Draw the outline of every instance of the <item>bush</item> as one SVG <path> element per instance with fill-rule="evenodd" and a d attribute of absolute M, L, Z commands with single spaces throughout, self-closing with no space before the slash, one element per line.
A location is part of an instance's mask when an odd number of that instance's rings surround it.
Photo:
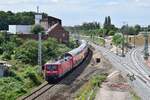
<path fill-rule="evenodd" d="M 14 55 L 13 57 L 19 61 L 20 61 L 26 64 L 30 64 L 35 65 L 37 64 L 38 54 L 38 42 L 34 40 L 28 40 L 28 41 L 24 43 L 24 44 L 19 47 L 15 49 Z M 49 38 L 49 39 L 42 42 L 42 49 L 43 59 L 43 63 L 44 63 L 49 60 L 52 59 L 57 58 L 55 57 L 61 56 L 64 52 L 68 52 L 69 51 L 71 47 L 73 47 L 74 44 L 72 43 L 69 48 L 67 45 L 56 42 L 58 41 L 52 38 Z"/>
<path fill-rule="evenodd" d="M 112 30 L 110 31 L 109 31 L 108 35 L 113 36 L 115 33 L 116 32 Z"/>
<path fill-rule="evenodd" d="M 112 41 L 114 45 L 118 46 L 122 44 L 124 40 L 123 35 L 120 33 L 116 33 L 113 37 Z"/>
<path fill-rule="evenodd" d="M 100 87 L 101 83 L 105 81 L 106 79 L 106 75 L 96 75 L 98 76 L 94 76 L 91 81 L 91 82 L 94 87 L 97 86 L 95 87 Z"/>
<path fill-rule="evenodd" d="M 69 49 L 73 49 L 79 46 L 77 45 L 76 41 L 71 38 L 70 37 L 70 41 L 67 43 L 67 47 L 71 48 Z"/>
<path fill-rule="evenodd" d="M 26 70 L 25 74 L 25 78 L 29 78 L 35 85 L 37 85 L 41 84 L 40 80 L 38 78 L 36 70 L 38 69 L 33 68 L 35 69 L 28 67 Z"/>
<path fill-rule="evenodd" d="M 22 44 L 22 40 L 16 36 L 12 36 L 7 34 L 8 33 L 3 32 L 1 33 L 0 31 L 0 54 L 3 56 L 1 58 L 4 60 L 10 60 L 11 59 L 11 55 L 14 53 L 14 49 Z"/>
<path fill-rule="evenodd" d="M 32 33 L 37 34 L 41 32 L 43 33 L 44 29 L 41 25 L 34 25 L 31 30 Z"/>
<path fill-rule="evenodd" d="M 27 92 L 25 88 L 24 90 L 24 86 L 23 83 L 22 83 L 19 81 L 11 77 L 6 77 L 8 78 L 1 78 L 0 81 L 0 92 L 1 90 L 0 95 L 0 100 L 16 100 L 16 99 L 18 96 L 23 94 Z"/>
<path fill-rule="evenodd" d="M 17 48 L 16 48 L 14 56 L 14 58 L 23 62 L 24 63 L 29 64 L 33 64 L 31 65 L 37 64 L 37 60 L 38 56 L 37 53 L 38 55 L 38 43 L 34 40 L 30 40 L 24 43 L 24 44 Z"/>

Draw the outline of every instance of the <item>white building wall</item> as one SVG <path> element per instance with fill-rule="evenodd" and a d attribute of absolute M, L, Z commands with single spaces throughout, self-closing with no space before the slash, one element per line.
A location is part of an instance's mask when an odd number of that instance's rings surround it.
<path fill-rule="evenodd" d="M 9 31 L 7 31 L 13 34 L 16 34 L 16 25 L 9 25 Z"/>
<path fill-rule="evenodd" d="M 9 31 L 7 32 L 10 32 L 12 34 L 30 34 L 31 33 L 31 29 L 32 25 L 9 25 Z"/>

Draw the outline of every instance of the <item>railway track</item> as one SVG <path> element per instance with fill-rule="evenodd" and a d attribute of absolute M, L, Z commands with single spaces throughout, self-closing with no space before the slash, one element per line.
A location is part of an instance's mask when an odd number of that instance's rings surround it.
<path fill-rule="evenodd" d="M 147 74 L 144 74 L 145 68 L 144 70 L 143 66 L 140 65 L 142 64 L 139 64 L 136 58 L 138 57 L 136 57 L 137 53 L 137 50 L 134 50 L 127 55 L 129 55 L 126 59 L 125 61 L 121 60 L 117 57 L 115 56 L 117 55 L 109 54 L 112 55 L 108 57 L 112 60 L 110 61 L 112 61 L 116 63 L 121 63 L 125 69 L 123 69 L 127 71 L 125 72 L 132 74 L 130 75 L 134 74 L 136 76 L 146 84 L 147 84 L 147 81 L 149 84 L 150 80 L 145 76 Z M 125 62 L 128 61 L 129 61 L 129 58 L 131 60 L 130 63 Z M 139 70 L 139 66 L 140 68 L 143 70 Z"/>
<path fill-rule="evenodd" d="M 139 64 L 137 57 L 138 53 L 137 55 L 138 51 L 137 53 L 138 50 L 137 49 L 133 50 L 133 51 L 128 53 L 128 58 L 127 56 L 125 61 L 121 58 L 113 54 L 111 54 L 110 52 L 105 51 L 107 55 L 107 52 L 108 54 L 109 52 L 111 56 L 108 57 L 114 62 L 119 63 L 121 63 L 127 70 L 127 72 L 131 72 L 129 73 L 134 74 L 138 77 L 141 77 L 139 78 L 143 81 L 144 79 L 144 83 L 146 83 L 145 79 L 150 82 L 149 80 L 145 75 L 149 76 L 148 75 L 143 73 L 147 72 L 144 68 L 143 69 L 144 65 L 141 66 L 141 64 Z M 129 61 L 129 58 L 131 60 L 129 65 L 129 63 L 126 62 Z M 143 70 L 139 70 L 139 66 L 140 68 Z"/>
<path fill-rule="evenodd" d="M 44 93 L 51 88 L 55 86 L 54 84 L 52 85 L 51 86 L 48 82 L 44 82 L 40 87 L 33 91 L 32 92 L 32 93 L 26 96 L 24 96 L 18 99 L 21 100 L 34 100 L 40 96 Z"/>
<path fill-rule="evenodd" d="M 135 68 L 140 72 L 138 73 L 142 76 L 142 80 L 146 81 L 145 82 L 145 84 L 149 85 L 150 84 L 150 80 L 148 76 L 149 76 L 149 72 L 147 72 L 147 69 L 146 71 L 144 67 L 146 66 L 146 65 L 142 63 L 139 62 L 138 56 L 137 56 L 139 52 L 137 51 L 139 50 L 134 50 L 132 56 L 132 60 L 134 63 L 134 64 L 139 66 L 140 67 L 135 66 Z M 150 89 L 150 86 L 148 86 L 149 87 Z M 140 70 L 141 69 L 143 70 Z"/>

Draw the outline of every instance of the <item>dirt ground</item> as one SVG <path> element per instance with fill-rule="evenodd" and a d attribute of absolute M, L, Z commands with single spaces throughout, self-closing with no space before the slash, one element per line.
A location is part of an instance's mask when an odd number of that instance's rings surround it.
<path fill-rule="evenodd" d="M 112 72 L 107 78 L 107 81 L 102 84 L 102 86 L 97 93 L 95 100 L 131 100 L 131 98 L 130 89 L 131 89 L 129 85 L 126 81 L 121 75 L 120 73 L 121 72 L 116 71 Z"/>

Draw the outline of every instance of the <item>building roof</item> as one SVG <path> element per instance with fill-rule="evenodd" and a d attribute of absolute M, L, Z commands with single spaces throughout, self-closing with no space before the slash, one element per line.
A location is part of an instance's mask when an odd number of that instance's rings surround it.
<path fill-rule="evenodd" d="M 60 24 L 57 23 L 55 24 L 48 29 L 47 33 L 51 32 L 51 31 Z"/>
<path fill-rule="evenodd" d="M 0 66 L 5 67 L 10 67 L 13 66 L 7 63 L 9 62 L 5 61 L 0 61 Z"/>
<path fill-rule="evenodd" d="M 59 20 L 61 20 L 61 19 L 51 16 L 47 16 L 47 18 L 51 18 Z"/>

